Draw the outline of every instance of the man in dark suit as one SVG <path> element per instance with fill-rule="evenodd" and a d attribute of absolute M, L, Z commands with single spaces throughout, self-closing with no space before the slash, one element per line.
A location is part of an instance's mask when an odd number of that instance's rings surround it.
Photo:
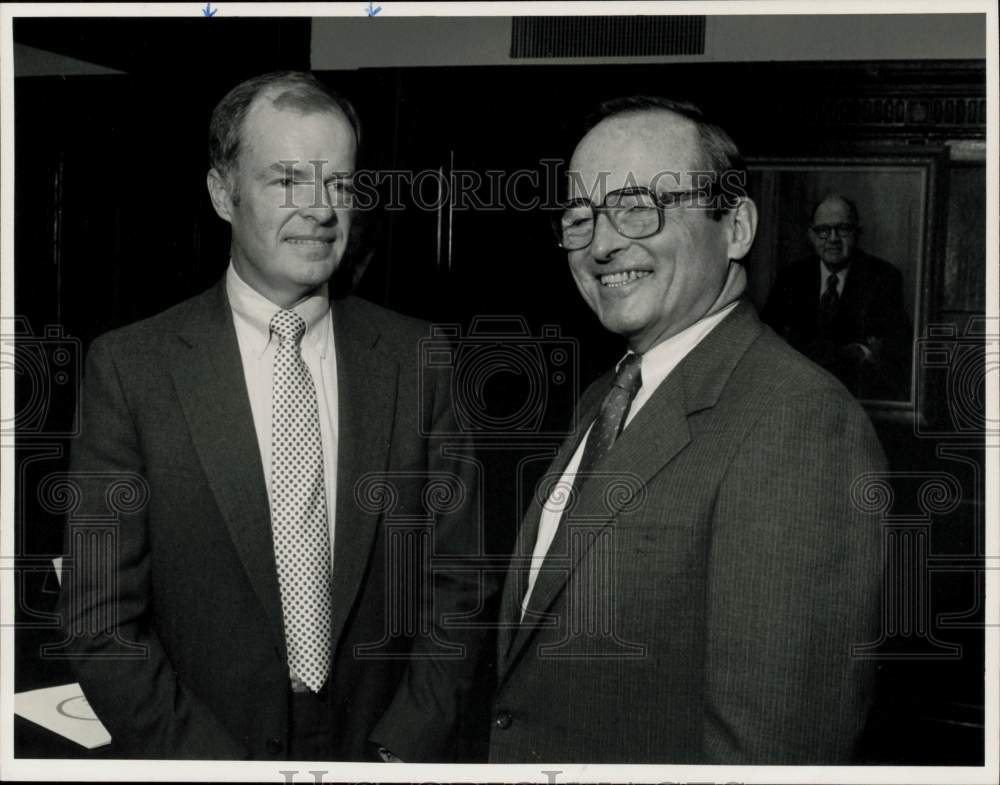
<path fill-rule="evenodd" d="M 689 105 L 642 97 L 609 102 L 575 150 L 570 167 L 570 199 L 555 226 L 578 288 L 605 327 L 626 339 L 630 351 L 584 393 L 578 406 L 584 430 L 566 441 L 525 515 L 504 588 L 490 751 L 492 761 L 711 764 L 830 764 L 850 761 L 866 718 L 871 670 L 851 649 L 876 639 L 880 580 L 879 521 L 864 509 L 865 480 L 886 467 L 882 450 L 865 413 L 839 382 L 798 354 L 761 323 L 745 296 L 746 274 L 740 263 L 755 239 L 757 208 L 735 185 L 744 182 L 740 156 L 729 136 Z"/>
<path fill-rule="evenodd" d="M 333 760 L 449 760 L 457 749 L 461 710 L 474 668 L 479 635 L 442 625 L 442 617 L 476 610 L 479 586 L 464 573 L 431 574 L 430 557 L 471 555 L 477 543 L 477 494 L 468 470 L 443 456 L 433 433 L 454 430 L 446 381 L 419 370 L 417 341 L 428 334 L 424 325 L 350 296 L 330 302 L 328 281 L 341 264 L 351 224 L 351 178 L 360 135 L 352 106 L 305 73 L 277 73 L 252 79 L 234 88 L 216 107 L 211 122 L 209 189 L 214 209 L 232 227 L 231 265 L 217 286 L 159 315 L 96 339 L 87 358 L 80 432 L 71 460 L 81 502 L 68 530 L 70 576 L 62 601 L 76 672 L 89 701 L 110 731 L 118 757 Z M 101 547 L 100 532 L 111 527 L 107 547 Z"/>
<path fill-rule="evenodd" d="M 763 320 L 801 352 L 839 378 L 858 398 L 899 400 L 909 398 L 912 349 L 912 328 L 904 307 L 902 276 L 892 264 L 862 251 L 857 245 L 862 229 L 855 203 L 840 194 L 830 194 L 815 206 L 808 235 L 816 254 L 780 270 L 762 315 Z"/>

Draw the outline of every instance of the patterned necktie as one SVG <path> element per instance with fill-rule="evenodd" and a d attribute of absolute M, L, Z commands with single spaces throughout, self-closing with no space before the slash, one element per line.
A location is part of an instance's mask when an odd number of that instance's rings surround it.
<path fill-rule="evenodd" d="M 611 387 L 603 400 L 599 411 L 589 435 L 577 473 L 576 484 L 578 489 L 586 479 L 586 475 L 609 451 L 622 430 L 632 402 L 642 384 L 641 369 L 641 356 L 630 352 L 620 363 Z"/>
<path fill-rule="evenodd" d="M 623 428 L 632 402 L 642 384 L 641 371 L 641 356 L 630 352 L 620 363 L 611 387 L 602 402 L 599 411 L 589 432 L 580 463 L 573 481 L 574 488 L 579 491 L 593 467 L 608 453 Z M 533 549 L 538 536 L 541 515 L 527 521 L 520 540 L 524 548 Z M 517 608 L 521 608 L 527 591 L 530 578 L 530 570 L 524 569 L 517 571 Z M 560 518 L 559 528 L 565 524 Z"/>
<path fill-rule="evenodd" d="M 838 277 L 836 273 L 830 273 L 826 281 L 826 287 L 820 299 L 818 313 L 818 325 L 821 335 L 827 336 L 831 333 L 836 315 L 839 302 L 838 283 Z"/>
<path fill-rule="evenodd" d="M 293 311 L 281 310 L 271 319 L 270 328 L 280 341 L 275 357 L 273 377 L 271 487 L 271 513 L 273 537 L 290 667 L 293 673 L 313 691 L 318 693 L 327 679 L 330 663 L 331 607 L 331 559 L 318 404 L 314 382 L 301 356 L 300 343 L 306 328 L 305 320 Z"/>

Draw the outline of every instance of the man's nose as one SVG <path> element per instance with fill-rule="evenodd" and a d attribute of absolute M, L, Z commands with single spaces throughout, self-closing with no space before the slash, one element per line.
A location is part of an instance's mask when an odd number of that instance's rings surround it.
<path fill-rule="evenodd" d="M 600 263 L 605 263 L 611 260 L 615 253 L 627 245 L 630 241 L 616 230 L 607 214 L 598 211 L 595 217 L 594 233 L 590 248 L 592 257 Z"/>
<path fill-rule="evenodd" d="M 336 221 L 336 213 L 334 201 L 337 197 L 337 193 L 331 193 L 321 181 L 314 188 L 310 199 L 301 212 L 319 223 L 325 224 Z"/>

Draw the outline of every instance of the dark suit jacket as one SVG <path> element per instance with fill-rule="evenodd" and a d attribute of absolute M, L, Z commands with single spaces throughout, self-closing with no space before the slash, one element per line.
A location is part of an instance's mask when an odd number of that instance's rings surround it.
<path fill-rule="evenodd" d="M 222 284 L 155 317 L 98 338 L 88 354 L 82 403 L 81 435 L 72 452 L 72 472 L 81 500 L 67 527 L 70 575 L 62 600 L 77 675 L 91 704 L 111 732 L 117 756 L 153 758 L 281 759 L 287 754 L 289 676 L 265 482 L 231 313 Z M 442 458 L 438 443 L 421 435 L 441 429 L 455 433 L 445 377 L 420 372 L 417 340 L 428 335 L 422 324 L 350 297 L 333 305 L 338 378 L 338 460 L 333 579 L 333 661 L 329 702 L 336 734 L 336 759 L 371 760 L 376 749 L 369 736 L 405 760 L 448 760 L 453 753 L 462 700 L 471 680 L 479 634 L 441 626 L 441 614 L 474 611 L 479 600 L 475 575 L 451 571 L 429 583 L 429 537 L 438 556 L 472 554 L 477 546 L 478 507 L 475 482 L 462 464 Z M 457 491 L 456 498 L 425 493 L 429 486 Z"/>
<path fill-rule="evenodd" d="M 533 590 L 525 622 L 520 624 L 514 576 L 518 554 L 530 557 L 535 537 L 523 533 L 538 516 L 544 488 L 531 503 L 504 590 L 490 756 L 492 761 L 711 764 L 825 764 L 848 761 L 866 716 L 871 668 L 851 655 L 851 646 L 876 641 L 880 582 L 880 522 L 862 510 L 857 481 L 885 468 L 883 453 L 865 413 L 841 385 L 762 326 L 750 304 L 742 303 L 675 368 L 622 433 L 564 517 Z M 611 380 L 610 373 L 590 387 L 581 400 L 581 423 L 590 423 Z M 580 437 L 568 439 L 550 468 L 550 477 L 560 477 Z"/>
<path fill-rule="evenodd" d="M 820 335 L 817 317 L 821 293 L 820 262 L 815 256 L 800 260 L 780 271 L 762 314 L 762 319 L 797 349 L 834 374 L 858 397 L 876 399 L 907 399 L 909 395 L 913 335 L 911 325 L 904 307 L 902 275 L 892 264 L 861 251 L 856 251 L 844 285 L 830 339 Z M 859 362 L 843 349 L 851 343 L 862 343 L 874 349 L 872 362 Z"/>

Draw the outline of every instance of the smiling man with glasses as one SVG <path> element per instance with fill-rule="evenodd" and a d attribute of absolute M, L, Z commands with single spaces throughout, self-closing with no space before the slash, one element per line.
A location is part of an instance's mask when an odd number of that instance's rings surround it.
<path fill-rule="evenodd" d="M 496 762 L 555 762 L 721 764 L 828 764 L 852 761 L 868 708 L 872 670 L 850 647 L 878 639 L 879 520 L 851 502 L 854 484 L 885 468 L 884 456 L 867 417 L 843 386 L 764 328 L 746 297 L 747 275 L 741 262 L 754 242 L 758 211 L 739 185 L 746 173 L 731 137 L 692 105 L 636 96 L 607 103 L 576 149 L 569 168 L 569 198 L 553 224 L 579 290 L 604 327 L 623 338 L 628 350 L 618 364 L 586 391 L 578 405 L 581 430 L 566 441 L 528 507 L 509 568 L 502 603 L 490 756 Z"/>
<path fill-rule="evenodd" d="M 814 207 L 807 237 L 815 253 L 780 270 L 762 318 L 797 349 L 839 378 L 859 398 L 901 400 L 909 397 L 912 330 L 904 305 L 902 275 L 893 265 L 858 248 L 862 228 L 856 204 L 840 194 L 828 194 Z"/>

